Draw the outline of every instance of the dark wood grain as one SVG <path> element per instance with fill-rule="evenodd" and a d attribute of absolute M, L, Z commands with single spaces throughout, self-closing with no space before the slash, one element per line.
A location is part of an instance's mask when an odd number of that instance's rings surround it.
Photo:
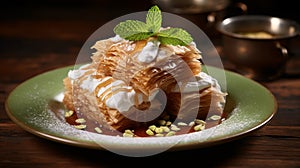
<path fill-rule="evenodd" d="M 293 56 L 288 64 L 286 76 L 274 81 L 261 83 L 273 93 L 278 103 L 278 110 L 272 120 L 263 127 L 240 139 L 230 142 L 206 148 L 161 153 L 153 156 L 138 158 L 121 156 L 110 152 L 82 148 L 63 144 L 47 140 L 28 133 L 13 122 L 6 114 L 4 103 L 10 92 L 22 82 L 38 74 L 61 67 L 74 64 L 81 47 L 89 36 L 102 25 L 113 19 L 128 13 L 147 10 L 151 5 L 150 1 L 133 0 L 115 1 L 105 0 L 71 1 L 67 0 L 59 1 L 21 1 L 13 0 L 0 5 L 0 132 L 0 168 L 13 167 L 99 167 L 139 167 L 146 166 L 157 167 L 164 163 L 169 167 L 180 164 L 189 166 L 202 167 L 261 167 L 296 168 L 300 166 L 300 38 L 295 39 L 291 45 Z M 286 3 L 279 8 L 279 2 L 255 0 L 251 1 L 243 0 L 249 4 L 249 13 L 260 13 L 289 18 L 300 22 L 298 9 L 290 0 L 290 6 Z M 208 28 L 209 34 L 219 53 L 226 69 L 235 71 L 234 66 L 228 62 L 222 52 L 222 45 L 219 34 Z M 189 16 L 200 27 L 206 27 L 196 21 L 197 15 Z"/>

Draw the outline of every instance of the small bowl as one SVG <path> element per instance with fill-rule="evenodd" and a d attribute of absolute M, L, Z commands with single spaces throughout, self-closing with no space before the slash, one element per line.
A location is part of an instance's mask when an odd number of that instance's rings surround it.
<path fill-rule="evenodd" d="M 221 32 L 223 39 L 223 47 L 224 55 L 236 66 L 236 70 L 248 77 L 261 81 L 268 81 L 273 80 L 281 76 L 285 73 L 285 69 L 286 63 L 289 57 L 289 50 L 288 48 L 290 39 L 299 35 L 300 29 L 299 24 L 294 21 L 276 17 L 261 15 L 243 15 L 239 16 L 236 16 L 225 19 L 216 27 Z"/>

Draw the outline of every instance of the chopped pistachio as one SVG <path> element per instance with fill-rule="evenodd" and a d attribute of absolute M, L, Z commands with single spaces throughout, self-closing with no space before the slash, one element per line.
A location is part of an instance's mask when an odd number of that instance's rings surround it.
<path fill-rule="evenodd" d="M 129 133 L 125 132 L 123 133 L 123 137 L 134 137 L 134 134 Z"/>
<path fill-rule="evenodd" d="M 65 113 L 65 117 L 71 117 L 74 113 L 74 111 L 72 110 L 67 111 Z"/>
<path fill-rule="evenodd" d="M 79 118 L 75 120 L 76 123 L 81 124 L 86 122 L 87 121 L 83 118 Z"/>
<path fill-rule="evenodd" d="M 155 136 L 159 137 L 163 137 L 164 135 L 165 134 L 157 133 L 159 134 L 155 134 Z"/>
<path fill-rule="evenodd" d="M 221 116 L 217 115 L 213 115 L 208 119 L 216 120 L 220 120 L 221 118 Z"/>
<path fill-rule="evenodd" d="M 169 126 L 173 123 L 171 121 L 167 121 L 165 125 L 168 126 Z"/>
<path fill-rule="evenodd" d="M 82 124 L 80 125 L 75 125 L 73 126 L 77 129 L 85 129 L 86 127 L 87 126 Z"/>
<path fill-rule="evenodd" d="M 205 124 L 205 121 L 198 119 L 196 119 L 195 122 L 197 125 L 201 124 L 201 125 Z"/>
<path fill-rule="evenodd" d="M 134 131 L 127 129 L 124 131 L 124 133 L 129 134 L 130 134 L 134 135 L 133 131 L 134 133 Z"/>
<path fill-rule="evenodd" d="M 146 132 L 147 135 L 153 136 L 154 134 L 154 133 L 151 129 L 147 129 Z"/>
<path fill-rule="evenodd" d="M 176 134 L 175 131 L 171 131 L 167 133 L 166 136 L 172 136 Z"/>
<path fill-rule="evenodd" d="M 179 131 L 180 129 L 180 128 L 173 124 L 171 126 L 171 130 L 175 131 Z"/>
<path fill-rule="evenodd" d="M 180 126 L 187 126 L 187 124 L 183 122 L 178 122 L 177 125 Z"/>
<path fill-rule="evenodd" d="M 94 128 L 97 133 L 102 133 L 103 131 L 98 127 L 96 127 Z"/>
<path fill-rule="evenodd" d="M 188 124 L 190 126 L 194 126 L 195 124 L 195 122 L 193 121 Z"/>
<path fill-rule="evenodd" d="M 127 129 L 126 129 L 123 134 L 123 137 L 134 137 L 134 133 L 133 132 L 135 131 Z"/>
<path fill-rule="evenodd" d="M 161 126 L 161 128 L 162 128 L 164 132 L 170 132 L 170 129 L 166 126 Z"/>
<path fill-rule="evenodd" d="M 150 130 L 155 131 L 156 127 L 155 125 L 152 125 L 148 127 Z"/>
<path fill-rule="evenodd" d="M 199 131 L 204 130 L 205 126 L 206 125 L 200 125 L 202 124 L 194 126 L 194 130 L 197 131 Z"/>
<path fill-rule="evenodd" d="M 155 129 L 155 133 L 160 134 L 158 133 L 163 133 L 165 131 L 160 127 L 159 127 Z"/>

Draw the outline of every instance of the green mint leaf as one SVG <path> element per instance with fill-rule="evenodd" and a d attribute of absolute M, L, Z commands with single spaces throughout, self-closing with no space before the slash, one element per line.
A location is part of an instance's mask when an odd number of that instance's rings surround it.
<path fill-rule="evenodd" d="M 126 39 L 132 41 L 137 41 L 146 39 L 154 35 L 153 34 L 152 32 L 139 32 L 141 33 L 137 33 L 129 36 L 124 39 Z"/>
<path fill-rule="evenodd" d="M 162 43 L 160 44 L 168 45 L 172 45 L 176 46 L 177 45 L 186 46 L 187 44 L 183 42 L 183 41 L 176 38 L 166 37 L 158 36 L 158 40 Z"/>
<path fill-rule="evenodd" d="M 151 7 L 148 12 L 146 18 L 146 23 L 149 27 L 149 31 L 155 33 L 157 33 L 161 27 L 162 23 L 162 15 L 160 9 L 156 5 L 152 7 Z"/>
<path fill-rule="evenodd" d="M 152 36 L 153 34 L 153 33 L 148 31 L 148 28 L 149 26 L 143 22 L 135 20 L 128 20 L 118 24 L 114 29 L 115 34 L 117 34 L 121 37 L 125 39 L 134 41 L 141 40 L 145 39 Z"/>
<path fill-rule="evenodd" d="M 182 46 L 189 45 L 193 40 L 193 39 L 190 34 L 186 31 L 180 28 L 172 28 L 168 29 L 162 30 L 156 35 L 158 36 L 158 40 L 161 41 L 162 44 L 179 45 L 184 45 Z"/>
<path fill-rule="evenodd" d="M 152 7 L 151 7 L 148 12 L 146 18 L 146 23 L 136 20 L 129 20 L 122 22 L 119 23 L 114 29 L 115 34 L 116 34 L 125 39 L 133 41 L 143 40 L 148 38 L 151 37 L 157 37 L 157 38 L 162 44 L 179 45 L 185 46 L 190 44 L 193 40 L 190 34 L 186 31 L 180 28 L 171 28 L 163 30 L 160 30 L 162 23 L 162 15 L 160 9 L 156 5 Z"/>

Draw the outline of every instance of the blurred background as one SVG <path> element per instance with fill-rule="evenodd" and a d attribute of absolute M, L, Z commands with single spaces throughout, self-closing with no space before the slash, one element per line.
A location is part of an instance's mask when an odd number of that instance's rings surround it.
<path fill-rule="evenodd" d="M 151 0 L 123 0 L 119 1 L 105 0 L 49 0 L 37 1 L 29 0 L 25 1 L 19 0 L 3 0 L 0 6 L 0 60 L 5 65 L 1 67 L 0 76 L 5 81 L 5 74 L 4 70 L 8 67 L 13 67 L 15 63 L 15 59 L 2 61 L 1 58 L 18 58 L 24 62 L 24 66 L 28 66 L 28 75 L 20 77 L 23 80 L 47 70 L 53 69 L 59 67 L 73 64 L 81 47 L 89 36 L 96 30 L 104 24 L 113 19 L 129 13 L 148 10 L 153 5 Z M 277 1 L 269 0 L 232 0 L 231 3 L 241 2 L 247 5 L 247 14 L 261 14 L 287 18 L 300 22 L 300 18 L 299 9 L 294 0 Z M 213 41 L 216 45 L 220 45 L 218 39 L 219 35 L 213 28 L 208 26 L 206 19 L 207 13 L 201 13 L 197 14 L 183 14 L 182 16 L 192 21 L 205 31 L 208 35 L 214 38 Z M 227 9 L 215 12 L 219 17 L 224 18 L 228 16 L 243 14 L 232 7 L 234 5 L 229 5 Z M 38 64 L 34 64 L 26 65 L 31 62 L 31 57 L 37 59 Z M 19 71 L 16 66 L 13 70 L 17 76 Z"/>

